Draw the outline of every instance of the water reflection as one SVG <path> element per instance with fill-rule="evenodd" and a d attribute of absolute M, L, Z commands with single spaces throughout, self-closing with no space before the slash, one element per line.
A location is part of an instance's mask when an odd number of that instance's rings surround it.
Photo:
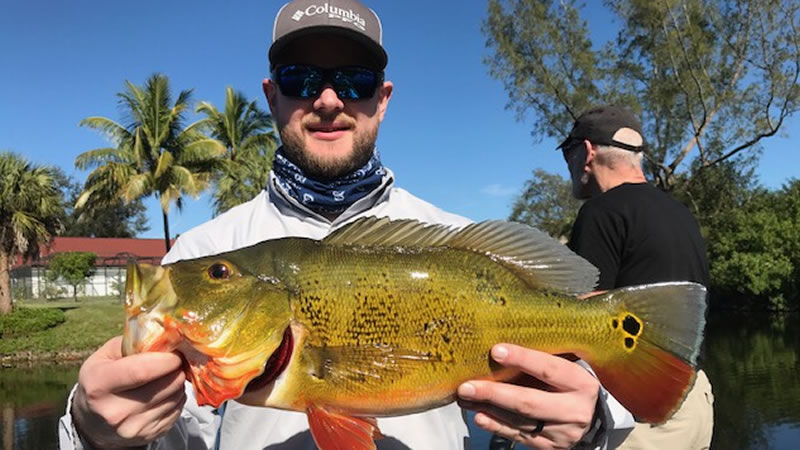
<path fill-rule="evenodd" d="M 713 385 L 715 396 L 715 427 L 712 450 L 795 449 L 800 438 L 800 326 L 800 314 L 785 315 L 717 313 L 710 318 L 705 347 L 705 368 Z M 1 450 L 37 450 L 57 448 L 57 420 L 64 410 L 68 392 L 77 378 L 78 367 L 51 366 L 25 369 L 0 369 L 0 410 L 2 417 L 0 428 Z M 488 445 L 488 437 L 485 433 L 475 432 L 472 443 L 475 450 L 485 450 Z"/>
<path fill-rule="evenodd" d="M 800 438 L 800 330 L 797 326 L 799 317 L 797 313 L 781 315 L 748 313 L 719 315 L 711 318 L 707 330 L 705 366 L 712 383 L 715 395 L 715 427 L 712 445 L 713 449 L 780 449 L 797 448 L 797 443 Z"/>
<path fill-rule="evenodd" d="M 0 410 L 2 414 L 2 427 L 0 431 L 0 442 L 2 442 L 2 450 L 40 450 L 57 448 L 57 423 L 64 410 L 69 390 L 77 379 L 78 366 L 58 366 L 7 369 L 0 369 Z"/>

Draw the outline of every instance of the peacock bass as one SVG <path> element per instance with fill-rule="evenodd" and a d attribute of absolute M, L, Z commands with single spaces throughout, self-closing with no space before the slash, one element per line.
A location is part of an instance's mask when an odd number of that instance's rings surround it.
<path fill-rule="evenodd" d="M 374 449 L 380 433 L 374 418 L 418 412 L 453 402 L 460 383 L 474 378 L 508 380 L 518 374 L 492 363 L 487 355 L 495 343 L 508 342 L 556 354 L 571 353 L 587 361 L 610 392 L 641 421 L 663 423 L 679 407 L 694 382 L 696 360 L 703 336 L 706 288 L 683 281 L 617 289 L 581 300 L 578 295 L 592 291 L 598 276 L 596 268 L 547 235 L 525 225 L 491 220 L 459 228 L 372 217 L 360 219 L 320 240 L 293 237 L 270 240 L 230 252 L 161 266 L 129 264 L 123 354 L 151 351 L 179 351 L 199 404 L 219 405 L 230 398 L 244 404 L 307 412 L 314 441 L 323 450 L 334 448 Z"/>

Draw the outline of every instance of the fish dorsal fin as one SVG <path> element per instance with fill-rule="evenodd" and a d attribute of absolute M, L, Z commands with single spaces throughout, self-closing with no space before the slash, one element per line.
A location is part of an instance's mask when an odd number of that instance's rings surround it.
<path fill-rule="evenodd" d="M 334 245 L 387 246 L 410 247 L 436 247 L 441 246 L 452 238 L 453 232 L 458 230 L 457 228 L 439 224 L 427 224 L 413 219 L 393 220 L 371 216 L 359 219 L 334 231 L 323 240 L 324 243 Z"/>
<path fill-rule="evenodd" d="M 515 273 L 532 287 L 550 289 L 570 294 L 581 294 L 593 291 L 600 273 L 595 267 L 562 244 L 541 231 L 523 224 L 495 220 L 476 223 L 460 228 L 434 224 L 428 224 L 409 219 L 393 220 L 386 218 L 367 217 L 358 220 L 335 231 L 323 240 L 325 244 L 388 247 L 444 247 L 472 251 L 487 256 Z"/>

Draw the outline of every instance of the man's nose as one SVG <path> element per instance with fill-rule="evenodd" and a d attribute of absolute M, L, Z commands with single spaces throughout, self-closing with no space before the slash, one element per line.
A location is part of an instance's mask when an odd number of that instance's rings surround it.
<path fill-rule="evenodd" d="M 343 101 L 338 96 L 333 88 L 330 84 L 325 84 L 314 103 L 314 108 L 323 111 L 334 111 L 343 109 L 344 105 Z"/>

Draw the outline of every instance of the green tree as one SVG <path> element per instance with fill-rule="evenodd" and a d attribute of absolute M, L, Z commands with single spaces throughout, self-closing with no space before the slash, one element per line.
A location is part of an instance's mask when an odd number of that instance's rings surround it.
<path fill-rule="evenodd" d="M 106 206 L 121 198 L 127 203 L 152 195 L 160 200 L 163 219 L 165 246 L 169 251 L 170 241 L 168 213 L 172 204 L 182 211 L 184 195 L 197 196 L 207 187 L 225 149 L 220 142 L 202 135 L 193 124 L 183 128 L 184 114 L 189 105 L 191 90 L 181 91 L 173 104 L 171 100 L 168 78 L 161 74 L 153 74 L 142 87 L 126 81 L 126 90 L 118 94 L 121 105 L 131 119 L 127 127 L 105 117 L 90 117 L 81 121 L 80 125 L 96 129 L 107 135 L 115 147 L 96 149 L 83 153 L 76 158 L 76 166 L 80 169 L 96 167 L 88 176 L 84 190 L 74 207 L 89 210 Z"/>
<path fill-rule="evenodd" d="M 719 293 L 718 297 L 727 302 L 734 301 L 733 306 L 775 309 L 795 309 L 800 307 L 800 236 L 800 180 L 794 179 L 778 191 L 755 190 L 749 199 L 740 207 L 733 210 L 713 227 L 709 227 L 707 240 L 711 267 L 712 287 Z"/>
<path fill-rule="evenodd" d="M 48 281 L 55 281 L 61 278 L 73 288 L 73 298 L 77 303 L 77 293 L 78 287 L 84 284 L 88 278 L 92 276 L 95 271 L 95 266 L 96 254 L 89 252 L 59 252 L 52 257 L 48 265 L 47 275 Z"/>
<path fill-rule="evenodd" d="M 523 117 L 532 117 L 534 136 L 562 139 L 579 113 L 599 103 L 616 103 L 628 106 L 641 115 L 648 145 L 645 171 L 661 187 L 670 191 L 679 180 L 675 177 L 693 158 L 699 168 L 711 167 L 748 150 L 758 149 L 763 140 L 777 134 L 787 117 L 798 111 L 800 96 L 800 4 L 795 0 L 608 0 L 604 3 L 619 22 L 616 42 L 593 43 L 589 35 L 589 26 L 575 0 L 489 0 L 488 17 L 483 26 L 490 54 L 486 61 L 492 76 L 502 81 L 509 96 L 509 105 Z M 592 27 L 610 28 L 610 22 L 591 23 Z"/>
<path fill-rule="evenodd" d="M 63 215 L 60 195 L 51 169 L 30 164 L 24 158 L 9 152 L 1 152 L 0 157 L 0 315 L 11 313 L 12 307 L 10 284 L 10 264 L 19 256 L 30 258 L 38 258 L 40 246 L 48 244 L 51 238 L 60 231 L 61 226 L 60 219 Z"/>
<path fill-rule="evenodd" d="M 552 174 L 540 169 L 535 169 L 531 179 L 526 182 L 525 187 L 521 195 L 515 200 L 509 220 L 525 223 L 546 232 L 556 238 L 565 240 L 569 238 L 572 226 L 582 203 L 573 197 L 571 182 L 556 174 Z"/>
<path fill-rule="evenodd" d="M 225 145 L 228 157 L 215 178 L 215 190 L 213 196 L 214 214 L 217 215 L 256 196 L 267 184 L 270 171 L 278 141 L 274 129 L 274 122 L 268 113 L 258 108 L 255 101 L 249 102 L 243 94 L 227 87 L 225 109 L 221 112 L 209 102 L 200 102 L 196 111 L 205 114 L 206 118 L 197 123 L 198 128 L 202 129 Z"/>
<path fill-rule="evenodd" d="M 104 207 L 73 209 L 68 212 L 61 236 L 92 237 L 108 237 L 131 238 L 149 230 L 148 219 L 146 215 L 146 208 L 141 199 L 126 203 L 122 198 Z M 76 200 L 68 205 L 73 206 L 77 200 L 78 196 L 71 196 Z"/>
<path fill-rule="evenodd" d="M 103 207 L 77 209 L 73 208 L 83 191 L 83 186 L 67 175 L 59 167 L 54 169 L 56 179 L 64 200 L 64 209 L 65 215 L 62 220 L 63 226 L 60 236 L 83 237 L 114 237 L 131 238 L 149 230 L 148 219 L 146 215 L 146 209 L 141 198 L 126 204 L 123 199 L 119 198 Z"/>

